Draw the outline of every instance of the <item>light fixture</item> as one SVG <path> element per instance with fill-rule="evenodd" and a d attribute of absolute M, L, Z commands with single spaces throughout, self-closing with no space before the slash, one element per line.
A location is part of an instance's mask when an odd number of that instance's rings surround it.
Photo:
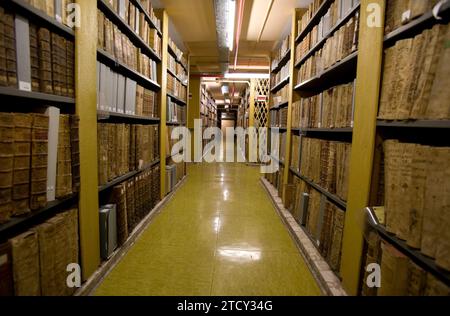
<path fill-rule="evenodd" d="M 234 46 L 234 38 L 235 20 L 236 8 L 236 4 L 235 0 L 228 0 L 227 5 L 227 28 L 226 26 L 227 34 L 227 47 L 228 47 L 230 51 L 232 51 Z"/>
<path fill-rule="evenodd" d="M 270 77 L 271 76 L 267 73 L 226 73 L 225 76 L 226 79 L 269 79 Z"/>
<path fill-rule="evenodd" d="M 225 95 L 229 93 L 229 89 L 228 85 L 222 85 L 221 87 L 221 91 L 223 95 Z"/>

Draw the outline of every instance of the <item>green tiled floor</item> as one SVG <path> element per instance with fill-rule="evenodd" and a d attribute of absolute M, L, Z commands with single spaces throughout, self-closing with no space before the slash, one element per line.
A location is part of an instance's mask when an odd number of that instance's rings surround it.
<path fill-rule="evenodd" d="M 321 295 L 319 288 L 259 182 L 259 168 L 249 167 L 242 164 L 197 164 L 189 167 L 188 179 L 162 211 L 154 220 L 129 252 L 98 288 L 95 295 L 259 295 Z"/>

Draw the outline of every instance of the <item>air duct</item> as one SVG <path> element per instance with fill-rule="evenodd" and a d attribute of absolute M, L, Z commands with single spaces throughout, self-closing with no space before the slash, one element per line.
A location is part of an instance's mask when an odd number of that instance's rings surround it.
<path fill-rule="evenodd" d="M 236 0 L 214 0 L 215 14 L 219 60 L 220 71 L 223 75 L 228 72 L 230 61 L 230 53 L 233 49 L 234 33 L 235 20 L 236 4 Z"/>

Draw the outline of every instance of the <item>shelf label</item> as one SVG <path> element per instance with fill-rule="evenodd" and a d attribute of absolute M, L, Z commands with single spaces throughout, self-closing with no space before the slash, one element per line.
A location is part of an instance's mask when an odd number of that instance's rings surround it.
<path fill-rule="evenodd" d="M 31 84 L 32 83 L 21 81 L 19 83 L 19 90 L 26 91 L 30 91 L 30 92 L 32 91 Z"/>

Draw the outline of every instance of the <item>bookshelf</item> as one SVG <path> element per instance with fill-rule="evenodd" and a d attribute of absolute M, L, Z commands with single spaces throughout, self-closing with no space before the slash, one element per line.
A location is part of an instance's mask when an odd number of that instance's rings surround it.
<path fill-rule="evenodd" d="M 38 92 L 20 90 L 16 88 L 6 87 L 0 87 L 0 94 L 5 98 L 21 99 L 25 100 L 30 101 L 44 102 L 54 104 L 64 104 L 65 106 L 69 106 L 73 107 L 75 104 L 75 99 L 73 98 Z"/>

